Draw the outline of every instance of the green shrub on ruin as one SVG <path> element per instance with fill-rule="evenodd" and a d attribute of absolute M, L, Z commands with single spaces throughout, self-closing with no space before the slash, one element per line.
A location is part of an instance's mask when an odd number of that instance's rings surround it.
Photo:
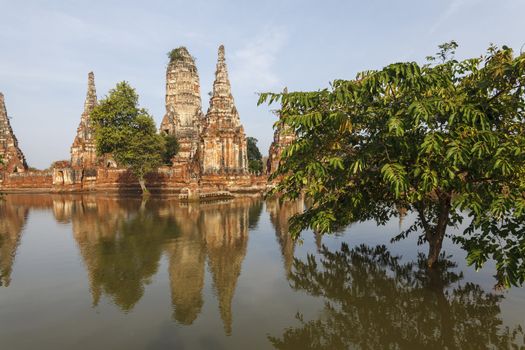
<path fill-rule="evenodd" d="M 183 60 L 184 56 L 183 51 L 187 50 L 186 49 L 186 48 L 182 46 L 177 48 L 176 48 L 167 53 L 170 60 L 170 62 Z"/>

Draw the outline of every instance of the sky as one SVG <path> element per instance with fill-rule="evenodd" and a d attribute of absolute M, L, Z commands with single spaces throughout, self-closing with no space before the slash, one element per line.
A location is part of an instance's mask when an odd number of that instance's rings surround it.
<path fill-rule="evenodd" d="M 346 1 L 324 0 L 204 1 L 150 0 L 146 1 L 50 0 L 0 0 L 0 92 L 4 92 L 7 109 L 15 134 L 30 166 L 46 169 L 54 160 L 70 159 L 69 150 L 78 126 L 86 93 L 88 72 L 94 71 L 98 98 L 103 98 L 117 82 L 126 80 L 138 91 L 141 107 L 147 108 L 159 126 L 165 111 L 165 72 L 168 61 L 167 51 L 185 45 L 195 58 L 200 77 L 203 113 L 208 109 L 208 92 L 212 90 L 218 46 L 224 44 L 233 94 L 246 134 L 257 138 L 262 154 L 266 155 L 273 136 L 272 126 L 276 119 L 271 110 L 277 107 L 257 106 L 258 92 L 279 92 L 286 86 L 290 92 L 324 89 L 335 79 L 353 79 L 359 71 L 380 68 L 388 64 L 401 61 L 423 62 L 425 57 L 435 53 L 439 44 L 453 40 L 458 42 L 457 58 L 475 57 L 483 54 L 490 43 L 510 46 L 517 52 L 525 49 L 525 0 L 390 0 Z"/>

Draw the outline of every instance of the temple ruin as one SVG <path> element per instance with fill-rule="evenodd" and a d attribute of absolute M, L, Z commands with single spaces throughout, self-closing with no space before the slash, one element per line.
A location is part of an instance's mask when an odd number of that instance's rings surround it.
<path fill-rule="evenodd" d="M 210 100 L 210 105 L 206 116 L 202 139 L 202 171 L 205 173 L 223 173 L 246 174 L 248 171 L 247 144 L 246 136 L 237 111 L 231 91 L 225 59 L 225 55 L 224 46 L 220 45 L 218 53 L 218 59 L 212 93 Z"/>
<path fill-rule="evenodd" d="M 0 158 L 4 164 L 0 163 L 0 173 L 16 173 L 25 172 L 28 167 L 23 153 L 19 148 L 17 139 L 11 127 L 4 99 L 4 95 L 0 92 Z"/>
<path fill-rule="evenodd" d="M 193 58 L 185 47 L 180 47 L 169 52 L 170 61 L 167 67 L 166 76 L 166 113 L 162 121 L 160 128 L 161 132 L 175 135 L 179 143 L 180 149 L 174 160 L 176 162 L 198 162 L 199 138 L 203 122 L 203 115 L 201 107 L 200 85 L 198 71 Z"/>
<path fill-rule="evenodd" d="M 94 77 L 94 73 L 90 72 L 88 75 L 88 89 L 83 112 L 81 116 L 81 120 L 77 130 L 77 134 L 71 147 L 71 167 L 83 169 L 97 167 L 97 159 L 96 150 L 90 115 L 97 103 L 97 98 Z"/>
<path fill-rule="evenodd" d="M 279 115 L 279 121 L 275 125 L 274 138 L 272 143 L 269 149 L 269 153 L 268 157 L 266 170 L 269 175 L 273 174 L 277 169 L 279 165 L 282 155 L 283 150 L 287 148 L 290 145 L 296 140 L 296 136 L 293 130 L 286 124 L 282 123 L 282 117 L 283 116 Z M 289 91 L 285 88 L 283 92 L 285 94 Z"/>
<path fill-rule="evenodd" d="M 194 59 L 184 46 L 170 51 L 166 74 L 166 111 L 158 132 L 176 136 L 180 147 L 170 166 L 163 166 L 146 176 L 147 187 L 153 192 L 172 193 L 184 199 L 231 196 L 244 193 L 265 191 L 267 178 L 248 173 L 247 141 L 240 117 L 235 105 L 227 70 L 224 46 L 220 45 L 218 52 L 218 59 L 209 108 L 205 116 L 202 112 L 199 75 Z M 55 162 L 52 168 L 44 171 L 28 171 L 26 162 L 10 126 L 2 95 L 0 95 L 0 153 L 6 163 L 0 170 L 0 190 L 7 191 L 77 192 L 86 191 L 139 191 L 138 181 L 128 170 L 120 167 L 109 156 L 97 157 L 91 114 L 97 103 L 94 73 L 90 72 L 88 76 L 87 93 L 77 132 L 72 144 L 70 161 Z"/>

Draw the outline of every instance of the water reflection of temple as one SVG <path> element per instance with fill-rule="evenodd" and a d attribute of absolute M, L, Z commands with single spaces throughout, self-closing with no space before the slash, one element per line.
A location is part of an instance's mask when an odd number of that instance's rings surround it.
<path fill-rule="evenodd" d="M 19 246 L 23 228 L 26 222 L 29 210 L 26 206 L 15 203 L 8 197 L 4 200 L 0 198 L 0 286 L 10 286 L 12 269 L 18 246 Z"/>
<path fill-rule="evenodd" d="M 172 218 L 176 225 L 178 231 L 177 236 L 166 244 L 166 250 L 169 257 L 169 267 L 172 301 L 174 309 L 174 318 L 184 324 L 191 324 L 197 317 L 203 304 L 202 291 L 204 286 L 205 262 L 207 257 L 209 270 L 212 276 L 214 289 L 218 299 L 220 315 L 223 322 L 226 334 L 230 334 L 232 329 L 232 303 L 237 281 L 241 272 L 241 266 L 246 254 L 248 235 L 248 228 L 250 223 L 256 225 L 262 206 L 259 200 L 247 198 L 221 203 L 199 204 L 188 204 L 184 205 L 174 202 L 168 207 L 159 208 L 159 215 L 165 219 Z"/>
<path fill-rule="evenodd" d="M 223 202 L 186 204 L 168 199 L 143 202 L 139 199 L 107 196 L 80 195 L 34 196 L 16 195 L 7 197 L 7 201 L 0 201 L 0 257 L 1 285 L 9 285 L 13 263 L 23 227 L 29 212 L 34 209 L 51 211 L 57 223 L 70 225 L 86 270 L 94 307 L 105 297 L 125 312 L 131 311 L 143 296 L 146 287 L 158 272 L 162 256 L 167 256 L 173 319 L 182 324 L 192 324 L 199 315 L 204 304 L 203 291 L 207 264 L 219 306 L 219 312 L 226 334 L 232 333 L 232 307 L 235 291 L 247 250 L 249 227 L 256 227 L 262 210 L 262 203 L 259 198 L 242 198 Z"/>
<path fill-rule="evenodd" d="M 204 303 L 203 291 L 207 261 L 225 330 L 229 334 L 232 330 L 232 302 L 246 252 L 248 239 L 248 227 L 256 225 L 262 206 L 259 199 L 244 198 L 220 203 L 186 204 L 170 200 L 151 200 L 146 203 L 130 200 L 120 200 L 115 197 L 84 197 L 62 198 L 51 206 L 58 222 L 71 222 L 74 236 L 87 270 L 94 305 L 97 305 L 102 295 L 106 295 L 115 304 L 124 311 L 130 311 L 143 295 L 146 286 L 157 272 L 163 253 L 167 257 L 174 320 L 182 324 L 192 324 L 198 316 Z"/>
<path fill-rule="evenodd" d="M 176 224 L 177 228 L 176 235 L 167 242 L 165 249 L 169 259 L 169 272 L 171 295 L 171 300 L 173 309 L 173 318 L 177 321 L 183 324 L 192 324 L 199 314 L 204 303 L 202 293 L 204 285 L 206 250 L 204 238 L 199 228 L 196 224 L 200 216 L 200 212 L 199 208 L 193 205 L 189 206 L 182 206 L 177 203 L 172 203 L 168 206 L 164 206 L 158 209 L 158 215 L 164 220 L 173 220 Z"/>
<path fill-rule="evenodd" d="M 208 255 L 208 263 L 212 276 L 215 290 L 217 294 L 219 301 L 220 314 L 227 334 L 231 334 L 232 328 L 232 302 L 238 279 L 241 272 L 242 263 L 246 254 L 248 238 L 249 212 L 249 203 L 244 202 L 233 202 L 222 205 L 210 207 L 203 211 L 203 215 L 201 223 L 205 233 L 205 237 Z M 222 215 L 225 211 L 232 215 Z"/>
<path fill-rule="evenodd" d="M 280 247 L 285 270 L 287 275 L 289 275 L 293 263 L 295 247 L 295 242 L 291 237 L 289 233 L 289 225 L 288 221 L 291 217 L 304 211 L 304 199 L 300 199 L 295 201 L 281 201 L 277 198 L 273 198 L 266 201 L 266 207 L 270 217 L 270 219 L 275 229 L 276 237 Z"/>

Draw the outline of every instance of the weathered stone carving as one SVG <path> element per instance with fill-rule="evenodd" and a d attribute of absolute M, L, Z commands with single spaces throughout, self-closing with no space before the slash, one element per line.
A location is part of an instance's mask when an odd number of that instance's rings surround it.
<path fill-rule="evenodd" d="M 224 46 L 220 45 L 218 53 L 218 58 L 212 95 L 210 99 L 210 106 L 206 115 L 206 123 L 203 131 L 202 140 L 202 150 L 201 165 L 203 173 L 226 173 L 243 174 L 247 172 L 247 142 L 243 127 L 240 122 L 240 118 L 234 103 L 225 60 Z"/>
<path fill-rule="evenodd" d="M 27 164 L 24 155 L 18 146 L 18 141 L 12 130 L 6 108 L 4 99 L 4 95 L 0 92 L 0 156 L 3 160 L 4 165 L 0 165 L 0 172 L 17 173 L 25 172 L 27 169 Z"/>
<path fill-rule="evenodd" d="M 81 170 L 74 170 L 67 161 L 60 161 L 54 163 L 53 168 L 53 185 L 58 187 L 63 186 L 67 186 L 75 184 L 75 174 L 83 171 Z"/>
<path fill-rule="evenodd" d="M 84 105 L 84 110 L 81 116 L 81 120 L 77 130 L 77 134 L 71 148 L 71 166 L 74 168 L 91 168 L 97 166 L 97 160 L 96 149 L 90 115 L 97 104 L 97 98 L 93 72 L 88 73 L 88 88 L 86 98 Z"/>
<path fill-rule="evenodd" d="M 161 124 L 160 131 L 168 134 L 172 134 L 176 136 L 178 140 L 180 148 L 175 161 L 183 161 L 187 162 L 194 159 L 198 156 L 199 142 L 199 136 L 203 119 L 203 115 L 201 107 L 200 86 L 198 72 L 193 58 L 185 47 L 180 47 L 170 52 L 170 61 L 167 68 L 166 75 L 166 113 Z"/>
<path fill-rule="evenodd" d="M 281 158 L 283 150 L 294 142 L 296 138 L 294 131 L 287 125 L 281 123 L 281 120 L 278 121 L 275 126 L 274 139 L 269 149 L 269 156 L 267 162 L 267 173 L 270 174 L 274 173 L 277 169 L 279 165 Z M 288 93 L 286 87 L 282 93 Z M 281 119 L 281 115 L 279 115 L 279 119 Z"/>

